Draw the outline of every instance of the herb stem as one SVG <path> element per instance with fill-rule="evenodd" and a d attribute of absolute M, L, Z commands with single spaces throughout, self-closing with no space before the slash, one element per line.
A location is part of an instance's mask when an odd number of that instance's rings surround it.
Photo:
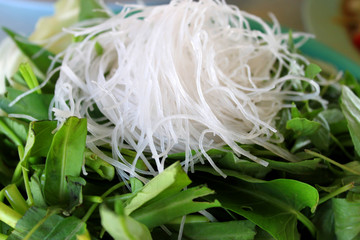
<path fill-rule="evenodd" d="M 0 202 L 4 202 L 3 201 L 5 197 L 4 190 L 3 188 L 0 192 Z"/>
<path fill-rule="evenodd" d="M 29 180 L 28 171 L 28 160 L 25 156 L 25 150 L 22 146 L 18 146 L 18 151 L 20 159 L 20 161 L 18 165 L 20 165 L 23 178 L 24 184 L 28 199 L 29 204 L 31 207 L 34 203 L 33 197 L 31 191 Z"/>
<path fill-rule="evenodd" d="M 28 209 L 29 208 L 25 200 L 19 191 L 15 184 L 11 184 L 7 186 L 4 189 L 5 196 L 8 201 L 14 210 L 21 214 L 22 215 L 26 214 L 25 213 Z"/>
<path fill-rule="evenodd" d="M 125 182 L 121 182 L 117 184 L 108 189 L 105 193 L 100 196 L 100 197 L 102 200 L 101 202 L 109 195 L 116 190 L 125 185 Z M 101 204 L 97 202 L 91 205 L 91 206 L 86 213 L 82 219 L 83 222 L 86 222 L 90 217 L 95 210 L 95 209 Z"/>
<path fill-rule="evenodd" d="M 20 178 L 21 180 L 22 171 L 22 167 L 21 163 L 22 164 L 20 160 L 16 167 L 13 174 L 12 181 L 10 182 L 15 183 L 19 181 Z"/>
<path fill-rule="evenodd" d="M 22 215 L 11 208 L 2 202 L 0 202 L 0 220 L 8 225 L 13 228 L 15 228 L 16 225 L 19 220 L 21 219 Z"/>
<path fill-rule="evenodd" d="M 354 182 L 350 183 L 341 187 L 330 193 L 321 198 L 320 197 L 319 204 L 321 204 L 332 198 L 336 196 L 353 188 L 354 186 Z"/>
<path fill-rule="evenodd" d="M 103 201 L 103 199 L 99 196 L 84 196 L 84 201 L 88 201 L 94 203 L 102 203 Z"/>
<path fill-rule="evenodd" d="M 297 215 L 297 219 L 305 225 L 310 232 L 313 237 L 315 238 L 316 236 L 316 228 L 314 224 L 305 216 L 300 212 L 298 212 Z"/>
<path fill-rule="evenodd" d="M 360 172 L 357 171 L 344 165 L 337 162 L 336 161 L 329 158 L 323 155 L 307 149 L 305 149 L 305 152 L 308 153 L 313 156 L 318 157 L 338 167 L 344 170 L 354 174 L 356 175 L 360 175 Z"/>
<path fill-rule="evenodd" d="M 14 142 L 16 146 L 21 146 L 23 145 L 22 141 L 14 132 L 11 128 L 9 128 L 7 124 L 1 119 L 0 120 L 0 130 L 9 138 Z"/>

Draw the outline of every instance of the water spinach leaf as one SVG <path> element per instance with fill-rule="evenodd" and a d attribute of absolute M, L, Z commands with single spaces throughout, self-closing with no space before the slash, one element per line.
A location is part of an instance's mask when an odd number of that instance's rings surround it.
<path fill-rule="evenodd" d="M 49 205 L 66 207 L 74 205 L 72 202 L 73 198 L 69 178 L 79 177 L 84 159 L 84 155 L 87 130 L 87 124 L 86 119 L 81 119 L 74 117 L 69 117 L 60 129 L 55 133 L 46 159 L 45 170 L 44 195 L 46 201 Z"/>
<path fill-rule="evenodd" d="M 125 213 L 129 215 L 134 211 L 145 204 L 154 199 L 157 198 L 159 199 L 167 197 L 179 192 L 185 187 L 189 185 L 191 181 L 187 175 L 183 170 L 179 162 L 176 162 L 167 168 L 160 174 L 155 177 L 142 188 L 135 196 L 128 200 L 125 206 Z"/>
<path fill-rule="evenodd" d="M 4 111 L 9 114 L 21 114 L 30 116 L 37 120 L 48 120 L 49 116 L 49 106 L 53 96 L 52 94 L 42 94 L 32 93 L 24 97 L 13 105 L 14 106 L 9 106 L 10 103 L 23 92 L 19 90 L 12 88 L 7 88 L 7 97 L 1 96 L 0 99 L 0 108 Z"/>
<path fill-rule="evenodd" d="M 286 125 L 286 128 L 289 129 L 293 130 L 297 135 L 298 136 L 308 136 L 313 134 L 317 131 L 318 131 L 321 126 L 321 124 L 317 122 L 309 120 L 305 118 L 294 118 L 290 120 L 289 120 Z"/>
<path fill-rule="evenodd" d="M 203 210 L 209 208 L 216 207 L 220 207 L 220 203 L 215 200 L 214 202 L 198 201 L 200 200 L 195 201 L 195 199 L 215 193 L 213 191 L 205 187 L 194 187 L 180 192 L 171 196 L 156 200 L 151 203 L 144 206 L 139 209 L 134 211 L 130 216 L 140 222 L 144 224 L 151 229 L 156 226 L 159 226 L 168 222 L 176 218 L 181 217 L 185 215 Z"/>
<path fill-rule="evenodd" d="M 301 239 L 297 229 L 297 221 L 299 220 L 315 235 L 315 228 L 309 219 L 300 212 L 304 207 L 310 207 L 314 212 L 319 200 L 319 196 L 317 190 L 313 187 L 307 184 L 298 181 L 287 179 L 278 179 L 266 182 L 256 183 L 249 182 L 232 179 L 225 183 L 223 179 L 216 178 L 213 176 L 202 176 L 204 182 L 205 178 L 207 185 L 216 192 L 214 198 L 218 199 L 222 206 L 227 209 L 235 212 L 243 216 L 271 234 L 275 239 L 282 240 Z"/>
<path fill-rule="evenodd" d="M 23 240 L 27 239 L 42 240 L 56 240 L 67 239 L 76 240 L 81 237 L 85 240 L 90 238 L 86 229 L 86 224 L 79 219 L 73 217 L 69 217 L 65 218 L 50 211 L 35 207 L 31 207 L 25 214 L 17 223 L 15 229 L 7 239 L 10 240 Z"/>

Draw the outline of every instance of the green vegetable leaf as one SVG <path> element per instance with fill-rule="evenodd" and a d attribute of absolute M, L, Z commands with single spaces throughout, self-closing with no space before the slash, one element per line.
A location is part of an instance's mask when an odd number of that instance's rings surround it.
<path fill-rule="evenodd" d="M 55 130 L 57 126 L 57 122 L 55 121 L 38 121 L 36 122 L 31 122 L 29 126 L 29 130 L 27 140 L 25 147 L 24 159 L 28 159 L 30 157 L 46 157 L 50 148 L 54 135 L 53 131 Z"/>
<path fill-rule="evenodd" d="M 332 207 L 332 201 L 328 201 L 323 204 L 319 205 L 319 207 L 313 219 L 313 221 L 317 228 L 317 240 L 335 240 L 337 239 L 335 234 L 334 225 L 334 213 Z"/>
<path fill-rule="evenodd" d="M 20 64 L 19 70 L 23 78 L 27 84 L 30 90 L 31 89 L 32 89 L 39 86 L 38 80 L 37 79 L 29 63 L 24 63 Z M 39 89 L 38 88 L 37 93 L 41 94 L 41 90 Z"/>
<path fill-rule="evenodd" d="M 24 97 L 12 106 L 9 106 L 10 103 L 23 92 L 19 90 L 11 88 L 7 88 L 8 93 L 7 98 L 3 97 L 4 96 L 0 97 L 0 108 L 4 111 L 9 114 L 22 114 L 30 116 L 38 120 L 47 120 L 49 117 L 48 110 L 49 112 L 49 106 L 53 96 L 52 94 L 41 94 L 33 93 L 28 95 Z"/>
<path fill-rule="evenodd" d="M 204 179 L 211 189 L 215 190 L 216 194 L 214 198 L 218 199 L 223 207 L 233 211 L 245 217 L 271 234 L 275 239 L 284 240 L 300 239 L 297 229 L 297 220 L 300 220 L 315 235 L 315 229 L 310 220 L 303 215 L 300 211 L 306 207 L 310 207 L 314 211 L 319 200 L 319 196 L 316 189 L 309 185 L 298 181 L 287 179 L 278 179 L 267 182 L 259 183 L 249 183 L 244 181 L 240 181 L 232 179 L 226 182 L 224 180 L 212 177 L 199 176 Z"/>
<path fill-rule="evenodd" d="M 320 126 L 316 132 L 315 132 L 311 135 L 309 137 L 311 141 L 318 149 L 323 150 L 328 150 L 330 143 L 330 131 L 329 126 L 325 119 L 317 118 L 315 118 L 314 121 L 320 123 Z"/>
<path fill-rule="evenodd" d="M 80 6 L 79 21 L 82 21 L 95 18 L 109 18 L 109 15 L 105 12 L 104 8 L 100 5 L 98 1 L 94 0 L 81 0 L 80 2 Z"/>
<path fill-rule="evenodd" d="M 52 60 L 55 56 L 54 54 L 48 51 L 42 47 L 31 42 L 25 37 L 18 34 L 14 32 L 7 28 L 3 28 L 4 31 L 10 36 L 21 51 L 33 62 L 37 69 L 39 69 L 45 76 L 51 66 Z M 54 67 L 55 68 L 59 66 L 59 63 L 56 63 Z"/>
<path fill-rule="evenodd" d="M 70 217 L 64 218 L 58 215 L 54 214 L 54 212 L 49 212 L 43 209 L 32 207 L 25 214 L 17 223 L 15 229 L 12 233 L 7 239 L 10 240 L 24 240 L 29 239 L 40 240 L 61 240 L 66 239 L 73 240 L 77 240 L 79 236 L 88 236 L 85 223 L 78 219 L 74 217 Z M 84 239 L 90 239 L 89 237 Z"/>
<path fill-rule="evenodd" d="M 292 119 L 293 118 L 299 118 L 301 117 L 301 113 L 300 112 L 297 108 L 294 102 L 292 105 L 291 112 Z"/>
<path fill-rule="evenodd" d="M 348 126 L 351 137 L 356 151 L 359 156 L 360 154 L 360 100 L 348 87 L 344 86 L 342 88 L 341 102 L 340 104 L 344 115 L 348 123 Z"/>
<path fill-rule="evenodd" d="M 40 181 L 41 175 L 41 173 L 36 173 L 31 176 L 29 184 L 34 201 L 34 206 L 43 208 L 47 207 L 43 193 L 42 188 L 41 179 Z"/>
<path fill-rule="evenodd" d="M 50 205 L 65 207 L 72 206 L 72 202 L 73 198 L 72 193 L 69 188 L 70 188 L 68 178 L 79 177 L 84 159 L 83 159 L 85 148 L 85 144 L 87 132 L 87 124 L 86 119 L 79 119 L 71 116 L 55 134 L 48 153 L 46 161 L 45 170 L 44 195 L 46 202 Z"/>
<path fill-rule="evenodd" d="M 117 213 L 111 210 L 103 203 L 100 208 L 101 223 L 105 230 L 116 240 L 152 240 L 150 232 L 145 225 L 124 214 L 125 213 L 118 210 Z"/>
<path fill-rule="evenodd" d="M 67 189 L 69 193 L 69 203 L 66 208 L 68 212 L 72 212 L 75 208 L 81 204 L 82 204 L 83 200 L 82 191 L 82 187 L 86 185 L 86 181 L 82 178 L 80 177 L 66 176 L 67 188 Z"/>
<path fill-rule="evenodd" d="M 146 203 L 155 198 L 164 198 L 172 195 L 180 191 L 185 187 L 189 185 L 191 182 L 187 175 L 183 170 L 179 162 L 176 162 L 167 168 L 160 174 L 155 177 L 149 182 L 126 203 L 125 210 L 125 214 L 129 215 L 134 211 Z"/>
<path fill-rule="evenodd" d="M 132 194 L 133 193 L 137 192 L 142 189 L 144 185 L 141 181 L 136 178 L 130 178 L 131 190 Z"/>
<path fill-rule="evenodd" d="M 183 236 L 187 239 L 192 240 L 220 240 L 218 239 L 225 240 L 253 240 L 256 234 L 255 228 L 255 224 L 251 222 L 246 220 L 241 221 L 219 222 L 209 222 L 189 223 L 184 224 Z"/>
<path fill-rule="evenodd" d="M 215 192 L 205 187 L 195 187 L 180 192 L 171 196 L 160 199 L 152 202 L 134 211 L 130 216 L 142 223 L 146 225 L 150 229 L 154 227 L 159 226 L 179 217 L 202 210 L 213 207 L 220 207 L 219 201 L 209 202 L 193 201 L 197 198 L 209 195 Z"/>
<path fill-rule="evenodd" d="M 345 118 L 344 115 L 340 109 L 328 109 L 319 113 L 319 118 L 320 117 L 326 120 L 329 125 L 331 133 L 334 135 L 348 132 L 347 123 Z"/>
<path fill-rule="evenodd" d="M 317 74 L 319 74 L 322 70 L 318 65 L 311 63 L 306 67 L 305 72 L 305 77 L 312 79 L 314 79 L 315 78 Z"/>
<path fill-rule="evenodd" d="M 335 232 L 338 240 L 354 240 L 360 238 L 360 220 L 359 222 L 360 202 L 349 202 L 345 199 L 335 198 L 332 201 L 334 215 L 335 225 Z"/>
<path fill-rule="evenodd" d="M 289 129 L 293 130 L 298 136 L 308 136 L 314 134 L 321 126 L 321 124 L 317 122 L 309 120 L 305 118 L 294 118 L 290 120 L 289 120 L 286 125 L 286 128 Z"/>

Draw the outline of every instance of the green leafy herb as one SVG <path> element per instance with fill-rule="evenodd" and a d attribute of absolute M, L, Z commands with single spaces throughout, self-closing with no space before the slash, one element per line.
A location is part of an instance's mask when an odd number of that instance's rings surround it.
<path fill-rule="evenodd" d="M 360 235 L 360 224 L 359 219 L 360 203 L 356 202 L 349 202 L 344 199 L 332 199 L 332 203 L 334 214 L 335 228 L 335 232 L 338 240 L 342 240 L 357 239 Z"/>
<path fill-rule="evenodd" d="M 17 223 L 15 229 L 12 233 L 8 238 L 10 240 L 40 239 L 55 240 L 66 239 L 70 239 L 77 240 L 80 236 L 88 234 L 86 229 L 86 225 L 80 220 L 74 217 L 70 217 L 64 218 L 60 216 L 55 214 L 55 211 L 51 212 L 34 207 L 31 207 L 26 213 Z"/>
<path fill-rule="evenodd" d="M 146 226 L 139 222 L 135 220 L 131 217 L 124 214 L 124 211 L 118 212 L 120 211 L 114 212 L 112 211 L 103 204 L 100 207 L 100 211 L 101 221 L 102 225 L 107 232 L 109 232 L 112 237 L 117 240 L 151 240 L 152 238 L 150 232 Z"/>
<path fill-rule="evenodd" d="M 64 207 L 73 206 L 74 202 L 78 202 L 81 197 L 77 196 L 82 192 L 76 191 L 72 191 L 73 185 L 78 183 L 70 180 L 80 176 L 81 168 L 83 163 L 83 159 L 85 148 L 85 144 L 87 129 L 86 119 L 79 119 L 75 117 L 70 117 L 54 135 L 46 161 L 45 169 L 44 196 L 47 203 L 51 205 L 58 205 Z M 82 185 L 83 183 L 78 184 Z"/>
<path fill-rule="evenodd" d="M 18 47 L 34 64 L 45 76 L 48 71 L 49 71 L 52 61 L 52 60 L 55 56 L 54 54 L 48 51 L 42 47 L 31 42 L 25 37 L 18 34 L 14 32 L 7 28 L 2 27 L 4 28 L 2 29 L 11 37 Z M 54 67 L 58 67 L 60 63 L 56 63 Z"/>

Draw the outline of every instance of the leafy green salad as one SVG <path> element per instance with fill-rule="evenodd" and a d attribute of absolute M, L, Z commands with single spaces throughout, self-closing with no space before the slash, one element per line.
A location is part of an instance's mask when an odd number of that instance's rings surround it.
<path fill-rule="evenodd" d="M 273 15 L 272 24 L 219 0 L 173 0 L 167 5 L 149 7 L 130 5 L 115 13 L 100 0 L 58 0 L 54 16 L 40 19 L 32 36 L 26 37 L 3 27 L 8 36 L 0 45 L 0 239 L 79 239 L 159 240 L 166 239 L 202 240 L 237 240 L 360 239 L 360 82 L 348 72 L 329 71 L 324 62 L 314 63 L 298 50 L 311 36 L 305 33 L 284 32 Z"/>

